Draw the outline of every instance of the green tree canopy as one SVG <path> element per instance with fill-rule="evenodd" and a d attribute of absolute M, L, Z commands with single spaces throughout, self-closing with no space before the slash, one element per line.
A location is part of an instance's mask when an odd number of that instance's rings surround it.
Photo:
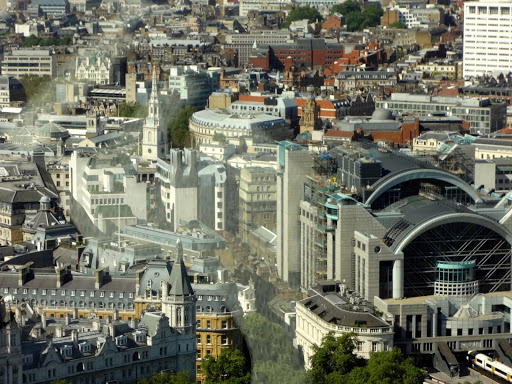
<path fill-rule="evenodd" d="M 426 373 L 421 369 L 415 366 L 412 358 L 405 359 L 400 350 L 396 347 L 391 351 L 371 353 L 368 362 L 360 358 L 354 353 L 358 341 L 355 333 L 347 333 L 337 338 L 331 332 L 323 338 L 321 345 L 314 347 L 314 353 L 311 358 L 311 370 L 307 372 L 311 382 L 317 384 L 422 384 Z"/>
<path fill-rule="evenodd" d="M 355 333 L 347 333 L 338 338 L 334 337 L 333 333 L 329 333 L 323 338 L 321 346 L 314 346 L 314 352 L 311 358 L 311 369 L 308 373 L 313 383 L 323 384 L 340 383 L 344 383 L 344 377 L 348 375 L 355 368 L 363 365 L 364 360 L 360 358 L 354 353 L 358 341 Z"/>
<path fill-rule="evenodd" d="M 186 370 L 175 375 L 173 375 L 165 372 L 161 372 L 156 374 L 148 379 L 146 378 L 138 381 L 137 384 L 194 384 L 195 381 Z"/>
<path fill-rule="evenodd" d="M 175 117 L 168 122 L 168 139 L 169 143 L 172 143 L 172 146 L 182 148 L 190 146 L 190 142 L 189 121 L 192 115 L 197 110 L 191 106 L 186 106 L 177 113 Z"/>
<path fill-rule="evenodd" d="M 123 103 L 119 105 L 119 116 L 126 117 L 141 118 L 145 118 L 148 114 L 148 108 L 136 102 L 132 103 Z"/>
<path fill-rule="evenodd" d="M 315 8 L 307 7 L 298 7 L 294 9 L 290 12 L 285 20 L 282 25 L 282 28 L 288 28 L 293 21 L 295 21 L 307 19 L 311 24 L 317 20 L 321 22 L 323 19 L 322 15 Z"/>
<path fill-rule="evenodd" d="M 414 365 L 414 360 L 410 358 L 405 359 L 399 348 L 395 348 L 391 351 L 372 353 L 368 362 L 364 367 L 359 367 L 354 369 L 349 376 L 348 384 L 422 384 L 425 377 L 425 372 Z"/>
<path fill-rule="evenodd" d="M 205 384 L 211 384 L 223 383 L 230 384 L 248 384 L 251 382 L 249 368 L 245 358 L 239 350 L 224 349 L 216 360 L 213 356 L 207 356 L 203 361 L 201 365 L 201 371 L 205 378 Z"/>
<path fill-rule="evenodd" d="M 331 14 L 338 13 L 342 14 L 343 15 L 347 15 L 352 12 L 361 12 L 361 9 L 357 0 L 347 0 L 342 3 L 336 5 L 332 7 L 330 12 Z"/>
<path fill-rule="evenodd" d="M 397 22 L 393 23 L 388 27 L 392 28 L 403 29 L 407 29 L 407 25 L 401 22 Z"/>
<path fill-rule="evenodd" d="M 369 27 L 374 27 L 380 24 L 380 18 L 384 13 L 382 7 L 378 5 L 370 5 L 362 12 L 358 5 L 357 10 L 354 5 L 350 5 L 352 6 L 347 7 L 347 12 L 343 13 L 345 17 L 345 20 L 348 30 L 353 31 L 359 31 Z M 345 2 L 339 6 L 343 6 L 350 1 Z"/>

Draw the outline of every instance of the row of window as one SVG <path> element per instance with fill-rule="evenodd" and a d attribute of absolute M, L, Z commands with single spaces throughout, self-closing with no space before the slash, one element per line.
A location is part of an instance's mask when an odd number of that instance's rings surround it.
<path fill-rule="evenodd" d="M 228 328 L 228 324 L 227 320 L 222 320 L 221 323 L 221 329 L 226 329 Z M 201 324 L 202 320 L 196 320 L 196 328 L 203 328 Z M 211 329 L 211 320 L 206 320 L 206 329 Z"/>
<path fill-rule="evenodd" d="M 223 345 L 227 345 L 228 343 L 228 337 L 225 335 L 221 335 L 221 344 Z M 205 337 L 206 345 L 211 345 L 212 336 L 210 335 L 206 335 Z M 201 334 L 197 334 L 197 343 L 198 345 L 202 345 L 202 336 Z"/>
<path fill-rule="evenodd" d="M 41 289 L 41 295 L 45 296 L 48 294 L 52 296 L 58 296 L 56 288 L 51 290 L 49 294 L 47 289 Z M 71 297 L 76 296 L 78 292 L 81 297 L 86 297 L 86 291 L 84 290 L 76 291 L 78 290 L 70 290 L 69 292 Z M 10 292 L 14 294 L 18 294 L 18 288 L 12 288 L 11 291 L 8 287 L 3 289 L 4 294 L 8 294 Z M 23 288 L 20 293 L 24 295 L 28 294 L 29 290 L 28 288 Z M 118 298 L 123 299 L 125 292 L 118 292 Z M 96 291 L 89 291 L 89 297 L 95 297 Z M 100 291 L 98 296 L 102 298 L 106 297 L 104 291 Z M 111 298 L 115 298 L 115 292 L 111 292 L 106 296 Z M 59 290 L 61 296 L 66 296 L 66 290 Z M 134 298 L 134 293 L 129 291 L 128 298 Z M 37 295 L 37 289 L 32 289 L 31 292 L 32 295 Z"/>

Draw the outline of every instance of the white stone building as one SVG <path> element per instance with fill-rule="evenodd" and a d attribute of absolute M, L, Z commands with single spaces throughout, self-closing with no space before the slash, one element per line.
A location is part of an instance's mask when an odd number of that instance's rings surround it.
<path fill-rule="evenodd" d="M 512 0 L 482 0 L 480 1 L 465 2 L 464 7 L 464 19 L 463 74 L 464 78 L 467 78 L 489 74 L 498 75 L 501 73 L 506 74 L 512 70 L 512 63 L 510 60 L 510 45 L 512 41 Z"/>
<path fill-rule="evenodd" d="M 148 204 L 148 183 L 138 181 L 136 165 L 130 164 L 120 164 L 120 158 L 116 155 L 98 152 L 92 152 L 84 150 L 75 150 L 72 155 L 69 166 L 71 181 L 71 196 L 83 209 L 89 220 L 104 234 L 112 231 L 113 226 L 117 229 L 119 222 L 122 229 L 126 225 L 134 225 L 140 222 L 144 223 L 147 219 Z"/>
<path fill-rule="evenodd" d="M 329 284 L 319 284 L 319 288 L 311 296 L 296 303 L 296 331 L 297 345 L 303 350 L 306 369 L 311 368 L 310 359 L 314 352 L 313 347 L 321 345 L 323 339 L 329 332 L 333 332 L 335 337 L 339 337 L 344 334 L 354 332 L 357 336 L 356 353 L 360 356 L 368 359 L 371 352 L 390 351 L 393 347 L 394 330 L 390 325 L 373 314 L 373 306 L 356 295 L 349 293 L 344 286 L 337 283 Z"/>
<path fill-rule="evenodd" d="M 76 61 L 75 77 L 80 81 L 90 81 L 102 85 L 109 84 L 110 78 L 111 61 L 109 56 L 103 55 L 98 55 L 94 50 L 81 55 L 77 56 Z"/>

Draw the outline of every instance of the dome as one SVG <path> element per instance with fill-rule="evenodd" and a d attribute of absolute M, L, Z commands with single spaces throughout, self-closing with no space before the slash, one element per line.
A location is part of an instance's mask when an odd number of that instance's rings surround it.
<path fill-rule="evenodd" d="M 49 203 L 51 202 L 50 198 L 46 196 L 42 196 L 40 200 L 40 203 Z"/>
<path fill-rule="evenodd" d="M 381 108 L 377 108 L 372 115 L 372 116 L 371 120 L 384 121 L 389 120 L 393 120 L 393 116 L 391 111 L 387 109 Z"/>

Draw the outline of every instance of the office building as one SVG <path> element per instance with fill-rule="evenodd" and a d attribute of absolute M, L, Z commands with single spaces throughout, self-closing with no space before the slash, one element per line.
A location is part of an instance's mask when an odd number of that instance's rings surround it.
<path fill-rule="evenodd" d="M 232 34 L 226 35 L 225 39 L 226 47 L 237 50 L 238 56 L 238 62 L 241 66 L 249 63 L 249 59 L 252 54 L 255 45 L 261 47 L 263 47 L 274 44 L 286 44 L 290 38 L 290 34 L 288 30 L 284 31 L 282 30 L 263 30 L 259 31 L 251 31 L 250 33 Z M 245 3 L 241 3 L 240 8 L 240 12 L 245 12 L 242 8 Z"/>
<path fill-rule="evenodd" d="M 484 0 L 480 1 L 464 2 L 464 16 L 463 77 L 467 78 L 487 75 L 491 74 L 496 76 L 502 73 L 506 76 L 512 69 L 512 64 L 509 59 L 509 46 L 512 39 L 512 1 L 508 0 Z"/>
<path fill-rule="evenodd" d="M 201 143 L 212 143 L 215 135 L 223 135 L 227 142 L 231 142 L 239 146 L 241 138 L 252 138 L 254 142 L 265 143 L 270 143 L 276 140 L 286 139 L 288 136 L 289 124 L 282 118 L 276 117 L 257 111 L 244 111 L 244 114 L 233 113 L 228 110 L 205 110 L 193 113 L 189 124 L 192 143 L 194 147 L 198 147 Z"/>
<path fill-rule="evenodd" d="M 35 0 L 31 1 L 31 5 L 38 6 L 40 10 L 43 14 L 52 15 L 67 15 L 70 11 L 70 3 L 66 0 Z"/>
<path fill-rule="evenodd" d="M 52 77 L 56 76 L 56 62 L 51 50 L 47 49 L 38 48 L 36 49 L 18 49 L 4 55 L 1 65 L 1 69 L 2 75 L 17 77 L 18 78 L 23 75 L 27 75 L 48 76 Z"/>
<path fill-rule="evenodd" d="M 326 258 L 326 281 L 306 281 L 302 275 L 301 285 L 308 297 L 297 303 L 297 344 L 303 348 L 307 367 L 314 345 L 319 345 L 323 336 L 330 331 L 338 335 L 355 331 L 360 343 L 356 347 L 356 353 L 366 357 L 369 353 L 398 347 L 405 353 L 432 359 L 436 368 L 450 375 L 460 369 L 455 354 L 475 350 L 493 352 L 506 362 L 510 335 L 509 312 L 512 307 L 510 291 L 511 217 L 510 195 L 489 194 L 454 175 L 424 162 L 390 150 L 382 152 L 377 145 L 345 145 L 327 152 L 338 168 L 336 180 L 331 186 L 338 187 L 338 191 L 327 192 L 323 210 L 308 206 L 307 202 L 320 200 L 312 188 L 313 176 L 304 182 L 304 197 L 301 203 L 301 264 L 307 268 L 300 271 L 309 275 L 315 272 L 313 262 Z M 327 252 L 314 254 L 312 242 L 325 239 Z M 317 236 L 311 233 L 317 223 L 324 227 L 324 234 Z M 496 168 L 508 159 L 494 159 Z M 325 218 L 325 223 L 317 221 L 316 212 Z M 313 168 L 318 172 L 315 160 Z"/>
<path fill-rule="evenodd" d="M 274 168 L 249 167 L 245 167 L 240 172 L 239 200 L 240 198 L 239 209 L 240 214 L 239 223 L 239 234 L 246 243 L 251 232 L 261 226 L 275 232 L 276 228 L 276 186 L 277 177 Z"/>
<path fill-rule="evenodd" d="M 376 101 L 376 109 L 383 108 L 388 109 L 396 115 L 410 113 L 416 116 L 452 116 L 460 118 L 468 122 L 471 134 L 487 134 L 501 130 L 506 126 L 506 103 L 493 103 L 488 99 L 467 98 L 444 96 L 416 95 L 405 93 L 393 93 L 389 99 L 383 100 Z"/>
<path fill-rule="evenodd" d="M 81 232 L 110 234 L 120 226 L 134 225 L 140 222 L 145 223 L 149 206 L 149 185 L 144 181 L 138 180 L 137 167 L 125 158 L 124 160 L 118 155 L 99 152 L 91 152 L 84 149 L 73 152 L 69 165 L 69 169 L 71 181 L 70 192 L 73 201 L 71 212 L 73 221 L 78 223 Z"/>
<path fill-rule="evenodd" d="M 207 106 L 208 100 L 213 91 L 217 89 L 218 85 L 219 74 L 215 71 L 205 70 L 198 66 L 181 66 L 177 67 L 171 67 L 168 81 L 169 85 L 169 92 L 178 92 L 180 102 L 182 107 L 189 105 L 199 110 L 203 109 Z"/>
<path fill-rule="evenodd" d="M 350 332 L 356 335 L 358 342 L 354 352 L 359 356 L 368 359 L 371 352 L 387 351 L 393 349 L 394 335 L 393 327 L 375 315 L 375 310 L 372 304 L 338 282 L 321 282 L 308 292 L 308 297 L 298 302 L 296 306 L 296 333 L 297 343 L 304 355 L 304 362 L 307 369 L 311 368 L 311 357 L 314 353 L 314 346 L 321 345 L 323 337 L 332 332 L 336 338 Z"/>
<path fill-rule="evenodd" d="M 26 96 L 24 88 L 21 82 L 17 79 L 13 77 L 7 76 L 0 76 L 0 108 L 5 107 L 20 106 L 24 104 L 26 100 Z"/>
<path fill-rule="evenodd" d="M 287 282 L 292 286 L 299 287 L 300 283 L 300 275 L 301 269 L 300 264 L 299 233 L 300 213 L 298 208 L 300 200 L 303 198 L 303 186 L 307 175 L 312 172 L 312 167 L 313 163 L 312 154 L 306 149 L 297 144 L 286 141 L 279 142 L 279 153 L 278 155 L 280 171 L 277 176 L 277 265 L 280 278 Z"/>

